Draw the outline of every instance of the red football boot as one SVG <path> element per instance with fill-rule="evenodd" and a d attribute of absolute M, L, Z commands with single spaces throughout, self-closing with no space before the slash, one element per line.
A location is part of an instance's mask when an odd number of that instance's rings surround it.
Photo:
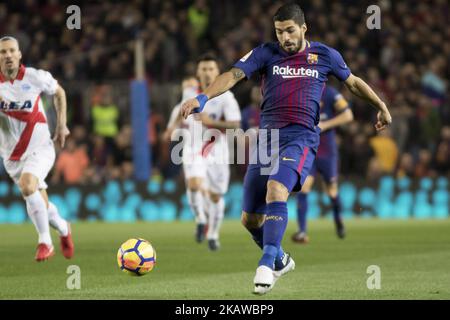
<path fill-rule="evenodd" d="M 309 242 L 309 237 L 303 232 L 298 232 L 294 234 L 293 234 L 291 238 L 292 241 L 299 244 L 308 244 Z"/>
<path fill-rule="evenodd" d="M 69 223 L 68 224 L 68 235 L 66 236 L 60 236 L 60 245 L 63 255 L 66 259 L 70 259 L 73 257 L 74 251 L 74 246 L 71 233 L 71 227 Z"/>
<path fill-rule="evenodd" d="M 35 260 L 39 262 L 47 260 L 54 255 L 54 248 L 52 245 L 48 245 L 44 243 L 39 243 L 37 249 L 35 259 Z"/>

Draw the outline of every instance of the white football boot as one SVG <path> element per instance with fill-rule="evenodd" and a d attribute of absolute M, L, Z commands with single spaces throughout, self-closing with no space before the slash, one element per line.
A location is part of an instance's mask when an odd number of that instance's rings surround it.
<path fill-rule="evenodd" d="M 256 273 L 254 279 L 254 289 L 253 293 L 256 294 L 262 295 L 270 291 L 273 287 L 275 281 L 274 280 L 274 275 L 273 270 L 266 266 L 262 265 L 256 269 Z"/>

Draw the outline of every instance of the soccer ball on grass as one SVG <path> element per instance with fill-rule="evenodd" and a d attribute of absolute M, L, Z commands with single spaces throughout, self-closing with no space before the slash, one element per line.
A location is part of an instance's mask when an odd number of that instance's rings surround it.
<path fill-rule="evenodd" d="M 155 264 L 156 260 L 156 253 L 150 242 L 144 239 L 138 238 L 132 238 L 123 243 L 120 247 L 117 254 L 117 261 L 119 266 L 121 270 L 130 275 L 139 276 L 145 275 L 152 270 Z"/>

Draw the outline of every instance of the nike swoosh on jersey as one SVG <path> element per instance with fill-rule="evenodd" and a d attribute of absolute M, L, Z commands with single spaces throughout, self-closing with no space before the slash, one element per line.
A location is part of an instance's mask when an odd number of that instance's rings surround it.
<path fill-rule="evenodd" d="M 285 161 L 295 161 L 295 160 L 291 158 L 283 157 L 282 160 Z"/>

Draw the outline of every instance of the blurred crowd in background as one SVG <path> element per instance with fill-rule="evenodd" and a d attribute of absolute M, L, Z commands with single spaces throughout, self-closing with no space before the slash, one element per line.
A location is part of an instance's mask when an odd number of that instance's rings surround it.
<path fill-rule="evenodd" d="M 226 1 L 190 0 L 132 0 L 124 2 L 80 1 L 82 30 L 66 29 L 66 6 L 59 1 L 3 1 L 0 5 L 0 35 L 14 35 L 20 42 L 24 63 L 50 71 L 68 91 L 69 125 L 72 133 L 64 150 L 60 150 L 49 182 L 70 184 L 99 182 L 109 179 L 129 179 L 133 173 L 128 83 L 134 74 L 134 38 L 139 37 L 145 41 L 144 56 L 152 103 L 148 139 L 152 152 L 153 174 L 160 178 L 177 176 L 180 170 L 169 162 L 169 144 L 162 136 L 172 108 L 180 100 L 180 82 L 183 77 L 195 74 L 195 60 L 203 51 L 214 52 L 221 60 L 220 67 L 225 70 L 260 43 L 275 40 L 271 17 L 282 2 L 267 0 L 234 0 Z M 391 110 L 393 121 L 391 128 L 376 135 L 373 126 L 377 112 L 363 101 L 352 96 L 349 91 L 332 79 L 329 83 L 336 86 L 350 103 L 355 116 L 354 122 L 338 130 L 341 175 L 346 176 L 355 175 L 368 179 L 375 179 L 384 174 L 414 177 L 450 175 L 450 124 L 449 83 L 450 31 L 448 27 L 450 7 L 447 0 L 413 1 L 357 1 L 349 0 L 335 1 L 312 0 L 299 2 L 306 13 L 307 39 L 320 41 L 339 50 L 354 74 L 366 80 L 381 96 Z M 244 129 L 258 125 L 260 96 L 258 78 L 240 83 L 233 91 L 242 109 Z M 381 9 L 381 30 L 369 30 L 366 25 L 368 5 L 377 4 Z"/>

